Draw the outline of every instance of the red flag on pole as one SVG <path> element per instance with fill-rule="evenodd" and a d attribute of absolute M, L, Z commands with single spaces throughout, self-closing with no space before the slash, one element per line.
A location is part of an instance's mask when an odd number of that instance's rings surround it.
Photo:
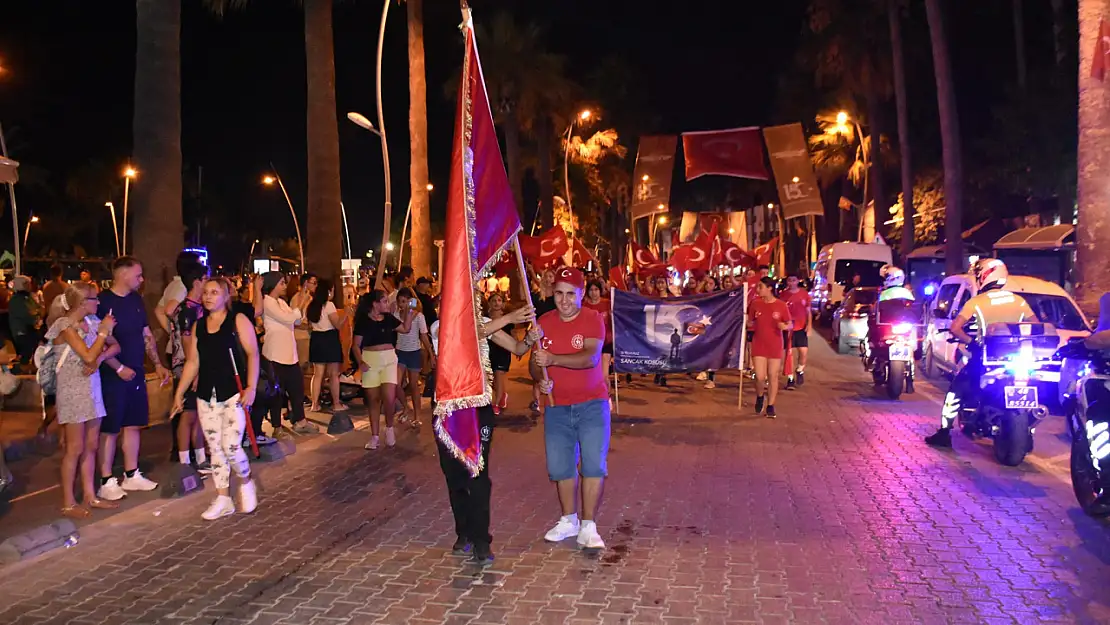
<path fill-rule="evenodd" d="M 723 263 L 734 267 L 741 266 L 754 269 L 758 264 L 755 257 L 750 254 L 731 241 L 722 241 L 720 253 Z"/>
<path fill-rule="evenodd" d="M 684 133 L 682 137 L 687 181 L 706 175 L 719 175 L 766 180 L 770 178 L 765 165 L 762 137 L 758 127 L 724 130 Z"/>
<path fill-rule="evenodd" d="M 670 259 L 671 265 L 681 272 L 692 271 L 697 270 L 704 271 L 708 270 L 710 261 L 710 252 L 697 243 L 693 243 L 680 246 L 672 250 Z"/>
<path fill-rule="evenodd" d="M 632 249 L 632 263 L 633 271 L 637 273 L 644 271 L 648 273 L 656 273 L 661 270 L 666 271 L 666 265 L 658 260 L 651 251 L 632 241 L 630 245 Z"/>
<path fill-rule="evenodd" d="M 474 476 L 483 468 L 476 408 L 491 404 L 491 388 L 485 372 L 488 366 L 479 349 L 480 306 L 475 298 L 476 283 L 509 245 L 521 228 L 502 160 L 483 78 L 471 20 L 467 10 L 463 30 L 465 44 L 462 79 L 460 83 L 449 189 L 439 339 L 439 363 L 436 388 L 436 436 Z"/>
<path fill-rule="evenodd" d="M 707 256 L 703 269 L 708 271 L 720 261 L 720 253 L 718 227 L 716 223 L 713 223 L 708 230 L 703 230 L 696 238 L 694 244 L 700 248 Z"/>
<path fill-rule="evenodd" d="M 628 289 L 624 267 L 612 267 L 609 271 L 609 280 L 612 287 L 618 289 L 627 291 Z"/>
<path fill-rule="evenodd" d="M 772 253 L 780 238 L 776 236 L 764 244 L 759 246 L 753 250 L 758 265 L 771 265 Z"/>
<path fill-rule="evenodd" d="M 566 253 L 570 248 L 565 232 L 561 227 L 553 227 L 541 235 L 536 237 L 525 235 L 519 235 L 519 243 L 521 252 L 532 264 L 537 271 L 541 271 L 559 264 Z"/>

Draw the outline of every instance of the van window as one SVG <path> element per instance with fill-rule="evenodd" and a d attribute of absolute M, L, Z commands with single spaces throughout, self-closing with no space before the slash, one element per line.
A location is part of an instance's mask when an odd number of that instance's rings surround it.
<path fill-rule="evenodd" d="M 957 314 L 962 310 L 965 304 L 969 301 L 971 297 L 971 293 L 969 289 L 966 288 L 961 292 L 958 303 L 954 308 L 952 313 Z"/>
<path fill-rule="evenodd" d="M 836 261 L 834 281 L 846 286 L 852 286 L 854 275 L 860 275 L 860 282 L 858 286 L 869 287 L 877 287 L 881 285 L 880 269 L 888 263 L 882 261 L 855 259 L 842 259 Z"/>
<path fill-rule="evenodd" d="M 944 318 L 951 318 L 953 314 L 953 301 L 959 290 L 960 284 L 956 283 L 942 286 L 937 296 L 935 308 L 944 312 Z"/>
<path fill-rule="evenodd" d="M 1057 329 L 1069 331 L 1085 331 L 1089 330 L 1080 311 L 1067 298 L 1055 295 L 1028 293 L 1018 293 L 1029 305 L 1042 323 L 1052 323 Z"/>

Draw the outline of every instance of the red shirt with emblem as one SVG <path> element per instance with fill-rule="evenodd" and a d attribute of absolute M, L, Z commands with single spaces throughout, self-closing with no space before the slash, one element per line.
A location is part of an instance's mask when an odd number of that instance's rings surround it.
<path fill-rule="evenodd" d="M 604 344 L 608 345 L 612 343 L 612 339 L 611 302 L 610 300 L 606 298 L 601 298 L 597 304 L 592 304 L 584 299 L 582 303 L 582 308 L 588 308 L 597 312 L 602 315 L 605 326 L 605 335 Z"/>
<path fill-rule="evenodd" d="M 603 316 L 594 310 L 582 308 L 577 316 L 569 321 L 562 320 L 557 310 L 545 314 L 537 321 L 545 334 L 540 344 L 546 351 L 556 355 L 578 354 L 584 347 L 585 339 L 604 341 L 606 330 Z M 564 406 L 596 400 L 608 400 L 609 396 L 606 375 L 599 360 L 598 364 L 588 369 L 572 369 L 555 366 L 547 367 L 548 375 L 554 383 L 553 398 L 557 406 Z"/>
<path fill-rule="evenodd" d="M 781 299 L 785 301 L 790 312 L 791 318 L 794 322 L 793 330 L 796 332 L 805 330 L 811 303 L 811 298 L 808 292 L 800 288 L 797 291 L 792 293 L 789 289 L 783 292 Z"/>
<path fill-rule="evenodd" d="M 787 305 L 783 300 L 775 299 L 769 302 L 757 297 L 751 304 L 749 311 L 749 326 L 754 331 L 751 353 L 753 357 L 762 357 L 772 359 L 782 359 L 784 351 L 784 342 L 783 333 L 778 324 L 791 321 L 791 316 Z"/>

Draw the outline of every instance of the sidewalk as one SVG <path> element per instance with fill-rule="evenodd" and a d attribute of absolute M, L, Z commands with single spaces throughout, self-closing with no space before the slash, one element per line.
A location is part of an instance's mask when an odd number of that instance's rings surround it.
<path fill-rule="evenodd" d="M 952 453 L 924 447 L 919 438 L 935 427 L 937 406 L 924 392 L 890 403 L 874 392 L 856 359 L 837 355 L 816 339 L 805 388 L 780 395 L 778 420 L 769 420 L 735 408 L 737 375 L 721 375 L 713 392 L 684 376 L 672 376 L 669 389 L 657 389 L 646 377 L 621 390 L 621 414 L 614 419 L 609 479 L 598 523 L 609 549 L 594 559 L 565 544 L 545 545 L 541 536 L 558 517 L 557 503 L 544 471 L 542 426 L 522 414 L 529 399 L 523 367 L 514 367 L 511 407 L 494 434 L 492 458 L 495 565 L 482 573 L 449 555 L 453 527 L 429 427 L 403 434 L 396 449 L 365 452 L 366 432 L 355 432 L 302 450 L 282 464 L 259 469 L 260 506 L 256 514 L 207 523 L 199 518 L 212 493 L 169 503 L 151 502 L 84 528 L 79 546 L 0 570 L 6 605 L 0 611 L 1 623 L 255 624 L 468 623 L 924 623 L 1105 622 L 1110 616 L 1105 590 L 1110 580 L 1110 540 L 1103 525 L 1081 515 L 1066 484 L 1029 464 L 1012 470 L 995 464 L 987 446 L 959 439 Z"/>

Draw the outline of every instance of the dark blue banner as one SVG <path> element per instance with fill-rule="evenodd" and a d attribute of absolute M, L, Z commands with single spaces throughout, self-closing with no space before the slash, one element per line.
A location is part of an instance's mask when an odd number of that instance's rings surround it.
<path fill-rule="evenodd" d="M 745 317 L 745 298 L 743 288 L 732 291 L 662 300 L 619 290 L 613 290 L 614 362 L 616 370 L 623 373 L 658 373 L 715 370 L 739 368 L 739 357 Z"/>

